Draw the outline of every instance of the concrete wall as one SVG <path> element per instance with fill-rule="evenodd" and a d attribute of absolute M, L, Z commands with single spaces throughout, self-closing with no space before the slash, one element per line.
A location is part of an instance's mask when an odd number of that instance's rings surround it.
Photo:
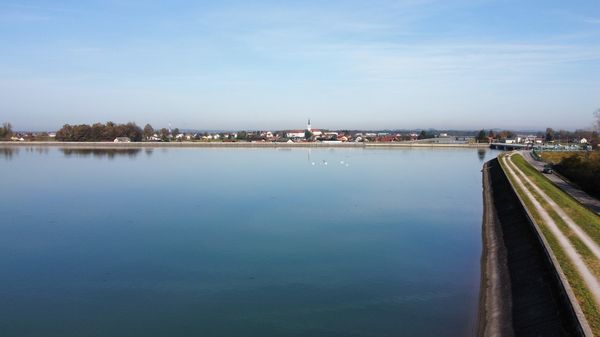
<path fill-rule="evenodd" d="M 482 276 L 479 316 L 478 336 L 589 336 L 589 329 L 577 310 L 570 288 L 565 283 L 564 277 L 538 229 L 519 199 L 502 169 L 498 160 L 494 159 L 485 164 L 483 171 L 484 202 Z"/>

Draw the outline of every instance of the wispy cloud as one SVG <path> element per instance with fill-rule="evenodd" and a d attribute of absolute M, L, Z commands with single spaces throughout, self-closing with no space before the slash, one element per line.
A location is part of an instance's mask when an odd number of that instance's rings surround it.
<path fill-rule="evenodd" d="M 444 6 L 430 9 L 431 1 L 417 1 L 392 9 L 396 14 L 376 12 L 357 12 L 356 8 L 346 11 L 329 11 L 321 9 L 318 13 L 306 7 L 301 10 L 285 9 L 248 9 L 206 14 L 204 23 L 221 27 L 222 36 L 267 59 L 291 60 L 333 68 L 337 71 L 350 72 L 369 80 L 411 79 L 429 77 L 498 78 L 519 80 L 525 77 L 556 73 L 560 67 L 586 62 L 600 61 L 600 46 L 573 43 L 576 38 L 593 36 L 587 32 L 562 37 L 561 41 L 546 43 L 516 36 L 488 38 L 439 32 L 435 36 L 422 29 L 420 21 L 444 11 Z M 402 13 L 410 13 L 405 20 Z"/>
<path fill-rule="evenodd" d="M 381 113 L 373 112 L 381 121 L 394 117 L 394 112 L 414 109 L 429 113 L 430 120 L 440 120 L 436 114 L 443 101 L 452 102 L 457 113 L 496 104 L 521 112 L 530 108 L 542 115 L 565 107 L 587 111 L 588 105 L 597 104 L 597 75 L 600 71 L 600 37 L 597 14 L 569 4 L 550 4 L 542 10 L 538 5 L 524 4 L 516 0 L 379 0 L 285 1 L 272 0 L 212 2 L 178 1 L 148 2 L 129 0 L 125 3 L 115 0 L 74 3 L 62 8 L 49 0 L 33 0 L 30 5 L 0 3 L 0 23 L 24 23 L 16 34 L 0 33 L 4 43 L 15 47 L 0 55 L 0 79 L 16 80 L 25 96 L 45 91 L 23 81 L 36 77 L 57 90 L 55 97 L 74 88 L 91 95 L 101 88 L 118 91 L 123 104 L 138 105 L 129 93 L 143 87 L 160 103 L 162 95 L 183 93 L 190 104 L 209 103 L 217 109 L 262 111 L 271 117 L 295 118 L 283 110 L 322 109 L 332 119 L 345 119 L 354 112 L 356 120 L 372 109 Z M 81 99 L 82 112 L 91 100 Z M 563 122 L 572 117 L 562 110 Z M 52 23 L 28 24 L 35 21 Z"/>

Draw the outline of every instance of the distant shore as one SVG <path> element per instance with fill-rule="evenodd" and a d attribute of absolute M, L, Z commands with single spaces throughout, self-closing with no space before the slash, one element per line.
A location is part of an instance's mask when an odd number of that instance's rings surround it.
<path fill-rule="evenodd" d="M 0 141 L 0 146 L 16 146 L 20 147 L 35 146 L 69 147 L 76 148 L 155 148 L 162 147 L 185 148 L 278 148 L 304 148 L 308 147 L 327 148 L 488 148 L 489 144 L 485 143 L 465 144 L 413 143 L 353 143 L 348 142 L 340 143 L 318 142 L 286 143 L 260 142 L 135 142 L 125 143 L 103 142 L 86 142 L 32 141 L 28 142 Z"/>

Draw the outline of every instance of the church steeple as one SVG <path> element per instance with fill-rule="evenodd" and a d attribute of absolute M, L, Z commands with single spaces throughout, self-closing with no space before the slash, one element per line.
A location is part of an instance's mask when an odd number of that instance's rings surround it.
<path fill-rule="evenodd" d="M 307 125 L 307 130 L 310 131 L 311 131 L 311 122 L 309 117 Z"/>

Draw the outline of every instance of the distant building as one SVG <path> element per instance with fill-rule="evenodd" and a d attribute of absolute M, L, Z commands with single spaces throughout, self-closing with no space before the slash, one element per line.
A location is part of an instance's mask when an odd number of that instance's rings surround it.
<path fill-rule="evenodd" d="M 286 137 L 289 138 L 293 139 L 294 138 L 305 138 L 305 131 L 303 130 L 290 130 L 286 132 Z"/>
<path fill-rule="evenodd" d="M 320 137 L 325 134 L 324 133 L 321 129 L 316 129 L 312 128 L 310 119 L 308 119 L 307 126 L 305 130 L 300 130 L 298 129 L 285 131 L 285 136 L 286 138 L 295 139 L 305 138 L 305 134 L 307 131 L 311 133 L 315 138 Z"/>
<path fill-rule="evenodd" d="M 130 143 L 131 141 L 129 137 L 118 137 L 116 138 L 115 138 L 113 142 L 116 143 Z"/>
<path fill-rule="evenodd" d="M 314 129 L 312 128 L 310 119 L 308 119 L 307 128 L 308 131 L 312 133 L 313 136 L 317 137 L 322 135 L 323 133 L 321 129 Z"/>

